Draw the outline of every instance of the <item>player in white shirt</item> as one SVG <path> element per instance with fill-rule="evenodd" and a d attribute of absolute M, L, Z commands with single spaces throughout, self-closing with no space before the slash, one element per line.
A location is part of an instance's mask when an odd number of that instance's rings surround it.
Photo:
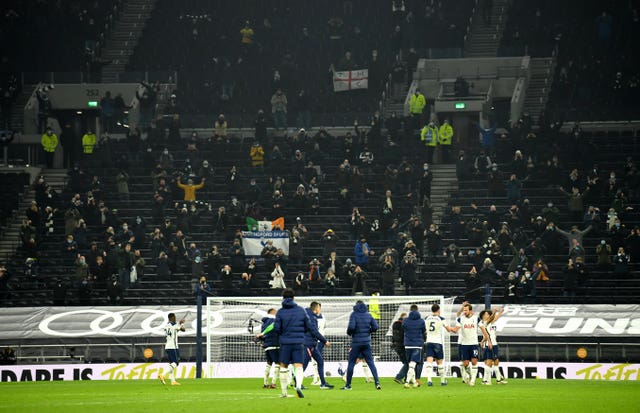
<path fill-rule="evenodd" d="M 480 314 L 481 324 L 489 335 L 481 340 L 481 347 L 484 351 L 484 356 L 486 368 L 482 383 L 486 385 L 491 385 L 491 381 L 492 373 L 496 375 L 496 384 L 505 384 L 507 383 L 501 375 L 498 367 L 499 363 L 499 347 L 496 332 L 496 321 L 501 317 L 504 312 L 504 308 L 498 308 L 493 311 L 489 310 L 482 311 Z"/>
<path fill-rule="evenodd" d="M 442 386 L 448 384 L 444 375 L 445 371 L 443 363 L 444 356 L 443 349 L 443 330 L 450 332 L 452 328 L 445 324 L 445 319 L 440 316 L 440 306 L 434 303 L 431 308 L 432 314 L 425 318 L 426 330 L 426 374 L 428 382 L 427 386 L 433 386 L 432 380 L 433 372 L 433 361 L 435 359 Z"/>
<path fill-rule="evenodd" d="M 178 332 L 184 332 L 185 330 L 184 324 L 186 320 L 182 319 L 179 323 L 176 323 L 176 317 L 174 313 L 170 313 L 168 316 L 168 322 L 164 328 L 166 339 L 165 349 L 169 360 L 169 371 L 170 369 L 169 377 L 171 381 L 171 385 L 177 386 L 181 384 L 175 380 L 175 370 L 179 363 L 180 358 L 178 342 Z M 160 373 L 159 378 L 162 384 L 166 384 L 166 382 L 164 374 Z"/>
<path fill-rule="evenodd" d="M 469 382 L 469 386 L 474 386 L 478 371 L 477 363 L 479 351 L 478 346 L 478 327 L 482 332 L 483 336 L 488 337 L 484 326 L 479 326 L 479 317 L 473 313 L 471 304 L 464 302 L 462 308 L 462 313 L 457 319 L 456 325 L 451 331 L 460 333 L 461 337 L 461 358 L 465 368 L 470 377 Z"/>

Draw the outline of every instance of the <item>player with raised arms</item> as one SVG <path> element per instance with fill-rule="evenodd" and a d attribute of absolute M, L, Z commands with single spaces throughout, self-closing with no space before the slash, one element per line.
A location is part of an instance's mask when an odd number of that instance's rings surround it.
<path fill-rule="evenodd" d="M 285 289 L 283 292 L 282 308 L 277 311 L 274 326 L 275 332 L 279 335 L 280 341 L 279 361 L 280 365 L 280 382 L 282 393 L 282 397 L 288 397 L 287 390 L 289 378 L 288 364 L 293 364 L 295 371 L 295 378 L 296 392 L 299 398 L 305 397 L 302 391 L 305 333 L 309 332 L 313 337 L 329 346 L 330 344 L 318 331 L 314 324 L 311 322 L 305 310 L 294 301 L 294 293 L 292 289 Z"/>
<path fill-rule="evenodd" d="M 481 347 L 484 351 L 484 358 L 486 367 L 482 382 L 485 385 L 491 385 L 491 381 L 492 373 L 495 374 L 497 384 L 507 384 L 507 382 L 501 375 L 498 367 L 499 363 L 499 348 L 496 331 L 497 330 L 496 321 L 501 317 L 504 312 L 504 308 L 498 308 L 492 311 L 490 310 L 485 310 L 480 313 L 481 324 L 489 335 L 481 340 Z"/>
<path fill-rule="evenodd" d="M 432 314 L 425 318 L 426 330 L 426 352 L 427 362 L 426 366 L 427 385 L 432 387 L 433 365 L 434 358 L 435 359 L 442 386 L 447 384 L 445 374 L 445 370 L 443 362 L 444 357 L 443 346 L 443 329 L 451 333 L 452 328 L 445 324 L 445 320 L 440 314 L 440 306 L 434 303 L 431 308 Z"/>
<path fill-rule="evenodd" d="M 175 313 L 168 313 L 168 323 L 165 325 L 164 330 L 166 338 L 165 348 L 169 362 L 169 377 L 171 381 L 171 385 L 176 386 L 180 385 L 175 378 L 175 370 L 179 364 L 180 356 L 178 342 L 178 332 L 185 332 L 185 320 L 183 319 L 178 323 L 176 323 L 176 317 Z M 163 384 L 166 384 L 166 379 L 164 374 L 160 373 L 158 377 Z"/>
<path fill-rule="evenodd" d="M 475 382 L 478 372 L 477 364 L 479 351 L 478 346 L 478 336 L 479 320 L 478 316 L 473 313 L 471 303 L 465 302 L 462 306 L 462 313 L 457 319 L 456 326 L 452 327 L 452 331 L 461 335 L 461 356 L 464 367 L 469 375 L 469 386 L 475 386 Z M 484 326 L 480 326 L 483 336 L 487 336 Z"/>

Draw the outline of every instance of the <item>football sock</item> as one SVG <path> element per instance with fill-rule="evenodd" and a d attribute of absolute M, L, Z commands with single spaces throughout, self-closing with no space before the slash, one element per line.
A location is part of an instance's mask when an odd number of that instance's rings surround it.
<path fill-rule="evenodd" d="M 490 384 L 492 380 L 493 367 L 485 366 L 483 378 L 482 382 L 486 382 Z"/>
<path fill-rule="evenodd" d="M 289 372 L 288 368 L 280 368 L 279 374 L 280 378 L 280 384 L 281 390 L 283 395 L 287 395 L 287 389 L 289 381 Z"/>
<path fill-rule="evenodd" d="M 269 383 L 269 379 L 271 372 L 272 365 L 266 364 L 263 377 L 263 383 L 264 385 L 268 385 Z"/>
<path fill-rule="evenodd" d="M 316 360 L 314 360 L 312 361 L 313 371 L 313 381 L 315 382 L 320 380 L 320 378 L 318 370 L 318 364 Z"/>
<path fill-rule="evenodd" d="M 439 365 L 437 366 L 438 374 L 440 377 L 441 381 L 446 381 L 445 374 L 445 370 L 443 365 Z"/>
<path fill-rule="evenodd" d="M 368 381 L 370 381 L 372 377 L 371 376 L 370 370 L 366 362 L 363 361 L 362 364 L 363 371 L 366 379 Z"/>
<path fill-rule="evenodd" d="M 467 381 L 469 377 L 469 373 L 468 372 L 467 367 L 465 367 L 462 363 L 460 367 L 460 368 L 463 381 Z"/>
<path fill-rule="evenodd" d="M 407 372 L 406 383 L 410 383 L 408 384 L 415 382 L 415 370 L 416 364 L 415 362 L 411 362 L 410 361 L 408 370 Z"/>
<path fill-rule="evenodd" d="M 493 366 L 493 371 L 495 375 L 497 381 L 501 381 L 503 378 L 500 373 L 499 369 L 500 368 L 496 365 Z"/>
<path fill-rule="evenodd" d="M 433 367 L 432 363 L 425 362 L 424 367 L 425 375 L 429 383 L 430 382 L 432 381 L 433 373 Z"/>
<path fill-rule="evenodd" d="M 470 381 L 471 383 L 475 383 L 476 378 L 478 373 L 478 369 L 477 365 L 471 367 L 471 371 L 470 376 L 471 376 Z"/>
<path fill-rule="evenodd" d="M 271 381 L 274 386 L 278 378 L 280 370 L 280 366 L 276 363 L 273 363 L 273 367 L 271 373 Z"/>
<path fill-rule="evenodd" d="M 294 374 L 295 372 L 296 385 L 296 389 L 301 389 L 303 381 L 303 370 L 301 366 L 300 368 L 296 368 Z"/>
<path fill-rule="evenodd" d="M 169 368 L 170 368 L 169 377 L 172 382 L 175 381 L 175 369 L 177 368 L 177 364 L 175 363 L 170 363 Z"/>

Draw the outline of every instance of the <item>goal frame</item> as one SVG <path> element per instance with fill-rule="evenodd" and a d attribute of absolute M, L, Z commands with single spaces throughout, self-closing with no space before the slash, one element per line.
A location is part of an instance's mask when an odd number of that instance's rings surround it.
<path fill-rule="evenodd" d="M 241 332 L 235 331 L 231 334 L 225 334 L 222 330 L 215 328 L 222 322 L 225 312 L 234 312 L 232 307 L 238 307 L 246 304 L 257 313 L 264 313 L 268 307 L 280 308 L 282 300 L 280 296 L 257 297 L 245 296 L 211 296 L 206 298 L 206 305 L 203 318 L 203 327 L 206 337 L 205 376 L 211 378 L 219 377 L 214 366 L 224 364 L 212 357 L 216 340 L 234 335 L 250 337 L 250 331 Z M 397 319 L 396 315 L 402 312 L 408 312 L 408 308 L 411 304 L 428 302 L 440 304 L 442 316 L 451 324 L 455 319 L 455 312 L 453 308 L 454 297 L 445 297 L 441 295 L 401 296 L 366 296 L 296 296 L 295 300 L 302 308 L 307 307 L 313 301 L 317 301 L 323 304 L 324 309 L 332 303 L 346 305 L 348 309 L 347 316 L 351 311 L 351 307 L 356 301 L 361 300 L 367 305 L 396 305 L 396 309 L 386 313 L 385 322 L 381 323 L 379 332 L 383 333 L 383 340 L 387 338 L 391 323 Z M 445 376 L 451 376 L 451 343 L 450 334 L 443 332 L 443 341 L 445 372 Z M 420 308 L 423 318 L 430 314 L 430 308 Z M 209 329 L 212 320 L 215 325 Z M 258 334 L 259 329 L 251 334 Z M 232 303 L 236 305 L 228 305 L 224 303 Z M 346 330 L 343 335 L 346 337 Z"/>

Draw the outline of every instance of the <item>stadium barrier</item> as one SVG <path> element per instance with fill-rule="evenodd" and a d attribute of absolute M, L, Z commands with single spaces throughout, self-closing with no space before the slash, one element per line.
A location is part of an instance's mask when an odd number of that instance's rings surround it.
<path fill-rule="evenodd" d="M 0 382 L 56 381 L 99 380 L 157 380 L 158 374 L 162 372 L 167 373 L 169 366 L 165 363 L 124 363 L 120 364 L 84 364 L 0 366 Z M 562 379 L 618 381 L 623 380 L 640 380 L 640 364 L 586 363 L 553 363 L 516 362 L 500 364 L 501 373 L 508 379 Z M 246 363 L 224 363 L 216 370 L 220 375 L 214 378 L 254 378 L 258 381 L 262 376 L 265 363 L 253 362 Z M 400 367 L 400 362 L 381 362 L 376 365 L 381 377 L 393 377 Z M 176 378 L 180 379 L 195 378 L 196 370 L 196 363 L 181 363 L 176 371 Z M 325 365 L 329 382 L 341 379 L 335 379 L 339 366 L 346 367 L 346 363 L 329 362 Z M 460 377 L 459 367 L 454 364 L 451 369 L 454 377 Z M 362 377 L 360 369 L 356 369 L 353 377 Z M 479 376 L 483 377 L 484 367 L 479 366 Z"/>

